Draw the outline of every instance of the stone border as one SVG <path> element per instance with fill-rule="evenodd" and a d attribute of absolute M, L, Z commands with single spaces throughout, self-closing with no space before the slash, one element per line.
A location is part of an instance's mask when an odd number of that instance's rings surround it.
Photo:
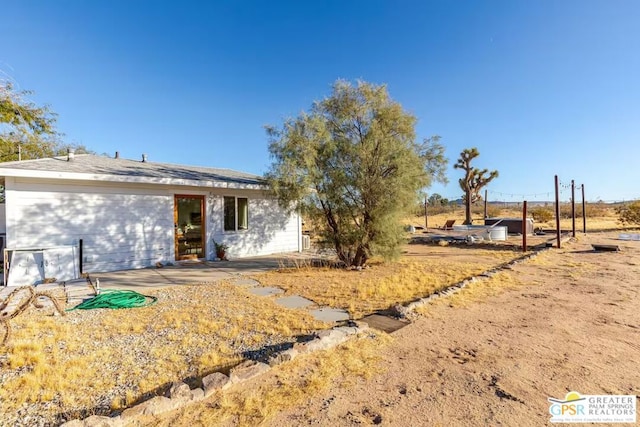
<path fill-rule="evenodd" d="M 479 275 L 470 277 L 437 291 L 426 297 L 415 300 L 405 305 L 400 304 L 393 306 L 390 310 L 392 314 L 400 318 L 407 318 L 418 308 L 430 303 L 436 299 L 452 295 L 463 289 L 468 285 L 477 281 L 487 279 L 504 270 L 510 270 L 519 263 L 524 262 L 537 256 L 541 253 L 551 249 L 551 247 L 542 247 L 544 248 L 534 249 L 531 253 L 523 255 L 492 269 L 479 274 Z"/>
<path fill-rule="evenodd" d="M 356 336 L 369 328 L 365 322 L 352 322 L 353 326 L 341 326 L 318 332 L 313 340 L 302 343 L 295 343 L 292 348 L 271 355 L 266 363 L 252 360 L 247 360 L 232 368 L 228 376 L 219 372 L 215 372 L 202 378 L 203 388 L 191 389 L 186 383 L 179 381 L 173 383 L 165 396 L 155 396 L 139 404 L 124 410 L 120 415 L 114 417 L 94 415 L 84 419 L 76 419 L 65 422 L 60 426 L 69 427 L 122 427 L 133 424 L 137 419 L 143 416 L 155 416 L 181 408 L 209 397 L 217 391 L 223 391 L 237 384 L 243 383 L 268 372 L 271 368 L 295 359 L 297 356 L 333 348 Z"/>

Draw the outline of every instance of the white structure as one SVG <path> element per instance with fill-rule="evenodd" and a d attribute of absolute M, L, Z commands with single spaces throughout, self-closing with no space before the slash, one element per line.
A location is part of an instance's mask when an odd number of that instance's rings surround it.
<path fill-rule="evenodd" d="M 228 170 L 148 162 L 145 157 L 140 161 L 84 154 L 71 156 L 14 162 L 0 163 L 0 184 L 4 185 L 4 204 L 0 204 L 0 232 L 6 233 L 5 246 L 9 254 L 22 268 L 11 269 L 8 283 L 18 284 L 22 275 L 27 282 L 34 283 L 52 275 L 58 280 L 69 280 L 69 258 L 79 260 L 77 272 L 101 272 L 145 267 L 183 259 L 196 258 L 212 260 L 216 258 L 214 242 L 228 244 L 227 255 L 232 258 L 302 251 L 301 221 L 298 214 L 285 212 L 274 199 L 268 196 L 266 184 L 259 176 Z"/>

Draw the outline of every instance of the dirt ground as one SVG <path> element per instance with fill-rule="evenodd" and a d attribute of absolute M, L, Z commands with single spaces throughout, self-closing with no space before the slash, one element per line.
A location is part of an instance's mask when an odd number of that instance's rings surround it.
<path fill-rule="evenodd" d="M 283 412 L 269 421 L 267 425 L 306 425 L 341 426 L 374 424 L 394 426 L 474 426 L 481 425 L 528 426 L 549 425 L 548 397 L 563 398 L 569 390 L 584 394 L 640 394 L 640 242 L 614 241 L 615 233 L 580 236 L 578 242 L 568 244 L 561 250 L 554 249 L 534 261 L 517 265 L 509 274 L 520 284 L 504 291 L 461 306 L 442 301 L 428 308 L 427 313 L 408 326 L 394 333 L 395 342 L 384 350 L 381 373 L 367 380 L 359 379 L 351 389 L 332 387 L 320 395 L 312 396 L 304 404 Z M 623 251 L 614 253 L 593 253 L 590 244 L 595 242 L 620 245 Z"/>

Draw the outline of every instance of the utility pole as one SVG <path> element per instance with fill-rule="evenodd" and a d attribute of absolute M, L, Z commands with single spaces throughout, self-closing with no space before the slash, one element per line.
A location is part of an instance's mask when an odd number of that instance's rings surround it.
<path fill-rule="evenodd" d="M 527 251 L 527 203 L 526 199 L 523 203 L 523 209 L 522 230 L 522 240 L 523 252 Z"/>
<path fill-rule="evenodd" d="M 488 192 L 485 188 L 484 197 L 484 218 L 486 219 L 488 217 L 487 214 L 487 196 Z"/>
<path fill-rule="evenodd" d="M 555 175 L 555 210 L 556 218 L 557 240 L 557 248 L 561 248 L 561 243 L 560 232 L 561 234 L 560 225 L 560 217 L 559 194 L 559 188 L 558 177 L 559 176 Z"/>
<path fill-rule="evenodd" d="M 571 208 L 572 222 L 572 237 L 576 236 L 575 215 L 575 185 L 574 180 L 571 180 L 571 192 L 572 204 Z"/>
<path fill-rule="evenodd" d="M 425 231 L 429 230 L 428 229 L 428 205 L 427 194 L 425 194 L 424 210 L 425 218 Z"/>
<path fill-rule="evenodd" d="M 586 215 L 585 193 L 584 184 L 581 185 L 582 199 L 582 203 L 583 223 L 583 233 L 586 234 Z"/>

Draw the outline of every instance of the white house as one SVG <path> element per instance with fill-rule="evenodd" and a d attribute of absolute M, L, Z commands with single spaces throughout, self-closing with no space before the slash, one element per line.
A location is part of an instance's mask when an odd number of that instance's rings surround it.
<path fill-rule="evenodd" d="M 0 204 L 0 234 L 5 233 L 5 265 L 12 265 L 6 284 L 37 283 L 47 277 L 66 280 L 83 272 L 102 272 L 144 267 L 191 258 L 212 260 L 216 257 L 214 241 L 228 245 L 227 255 L 232 258 L 298 251 L 302 249 L 301 222 L 298 213 L 287 213 L 267 194 L 265 182 L 258 176 L 226 169 L 219 169 L 150 162 L 144 156 L 140 161 L 85 154 L 71 155 L 63 157 L 0 163 L 0 185 L 4 185 L 4 203 Z"/>

